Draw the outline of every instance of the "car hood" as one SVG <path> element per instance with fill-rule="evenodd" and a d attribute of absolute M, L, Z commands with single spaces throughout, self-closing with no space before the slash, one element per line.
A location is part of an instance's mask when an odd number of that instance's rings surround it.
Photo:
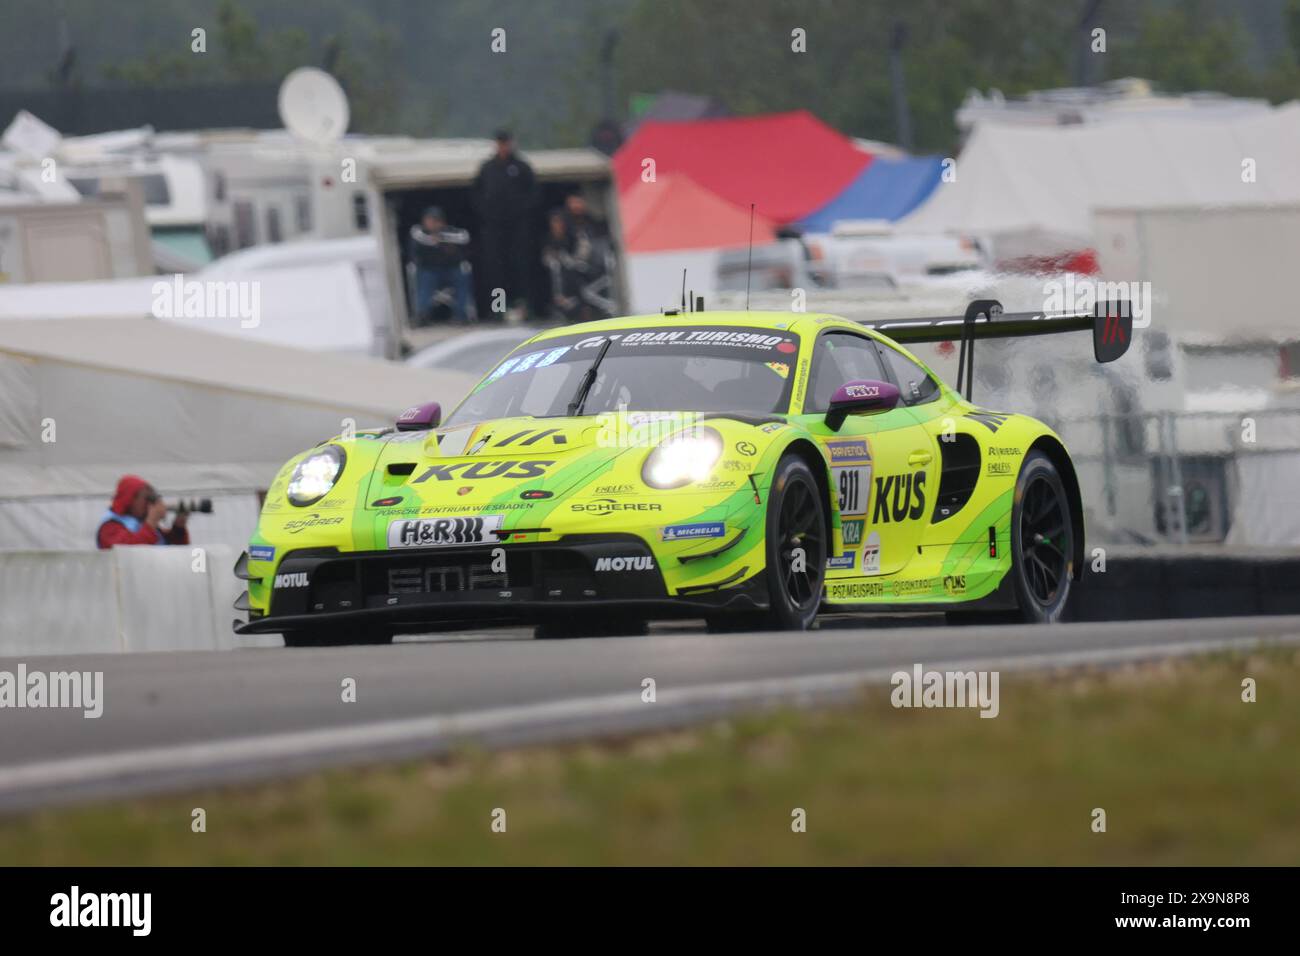
<path fill-rule="evenodd" d="M 595 418 L 547 419 L 520 417 L 442 429 L 396 433 L 387 439 L 370 477 L 366 506 L 370 510 L 448 505 L 471 509 L 507 502 L 542 502 L 566 495 L 593 482 L 612 467 L 620 453 L 633 450 L 602 440 L 602 427 Z"/>

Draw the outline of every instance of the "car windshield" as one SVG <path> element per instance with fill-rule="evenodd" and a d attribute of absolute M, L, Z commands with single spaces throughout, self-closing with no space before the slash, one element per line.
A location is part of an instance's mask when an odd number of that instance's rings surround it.
<path fill-rule="evenodd" d="M 553 417 L 569 415 L 570 404 L 577 400 L 585 376 L 608 339 L 610 343 L 582 404 L 583 415 L 621 411 L 776 412 L 786 410 L 798 338 L 787 330 L 724 326 L 685 326 L 619 330 L 600 334 L 577 334 L 528 343 L 498 364 L 446 421 L 450 425 L 516 416 Z"/>

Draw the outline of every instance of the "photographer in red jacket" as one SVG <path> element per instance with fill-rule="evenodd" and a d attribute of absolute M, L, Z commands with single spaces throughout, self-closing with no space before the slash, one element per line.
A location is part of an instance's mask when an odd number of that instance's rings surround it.
<path fill-rule="evenodd" d="M 110 509 L 101 520 L 97 530 L 97 547 L 104 550 L 115 545 L 164 544 L 185 545 L 190 541 L 187 529 L 188 514 L 181 512 L 176 515 L 170 528 L 164 529 L 160 526 L 167 513 L 167 506 L 152 486 L 139 476 L 127 475 L 120 478 Z"/>

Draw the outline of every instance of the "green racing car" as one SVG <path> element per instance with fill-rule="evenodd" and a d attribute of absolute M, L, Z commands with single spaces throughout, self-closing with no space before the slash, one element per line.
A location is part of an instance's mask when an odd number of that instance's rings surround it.
<path fill-rule="evenodd" d="M 1091 330 L 1097 361 L 1112 361 L 1127 351 L 1133 324 L 1121 302 L 1079 316 L 1007 315 L 996 302 L 982 299 L 960 317 L 865 324 L 821 314 L 693 311 L 605 320 L 545 330 L 508 354 L 445 419 L 434 401 L 404 411 L 393 426 L 329 439 L 286 462 L 268 489 L 256 531 L 234 570 L 248 585 L 235 606 L 248 614 L 238 633 L 282 633 L 288 645 L 386 642 L 396 633 L 475 625 L 531 622 L 541 637 L 635 632 L 655 618 L 704 618 L 712 629 L 809 629 L 820 612 L 914 609 L 962 615 L 1011 614 L 1031 623 L 1060 621 L 1083 565 L 1083 507 L 1073 466 L 1061 438 L 1033 417 L 986 410 L 969 402 L 975 342 L 989 338 Z M 941 381 L 902 344 L 950 340 L 961 342 L 957 390 Z"/>

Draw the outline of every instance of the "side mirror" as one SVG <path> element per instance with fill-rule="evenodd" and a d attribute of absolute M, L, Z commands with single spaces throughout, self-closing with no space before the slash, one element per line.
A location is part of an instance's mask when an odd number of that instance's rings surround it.
<path fill-rule="evenodd" d="M 430 402 L 408 408 L 397 417 L 395 424 L 397 431 L 411 431 L 431 429 L 437 427 L 441 421 L 441 408 L 439 402 Z"/>
<path fill-rule="evenodd" d="M 900 394 L 897 387 L 889 383 L 871 380 L 848 382 L 839 388 L 831 398 L 825 418 L 826 425 L 833 431 L 838 431 L 849 414 L 857 414 L 886 411 L 895 408 L 899 400 Z"/>

